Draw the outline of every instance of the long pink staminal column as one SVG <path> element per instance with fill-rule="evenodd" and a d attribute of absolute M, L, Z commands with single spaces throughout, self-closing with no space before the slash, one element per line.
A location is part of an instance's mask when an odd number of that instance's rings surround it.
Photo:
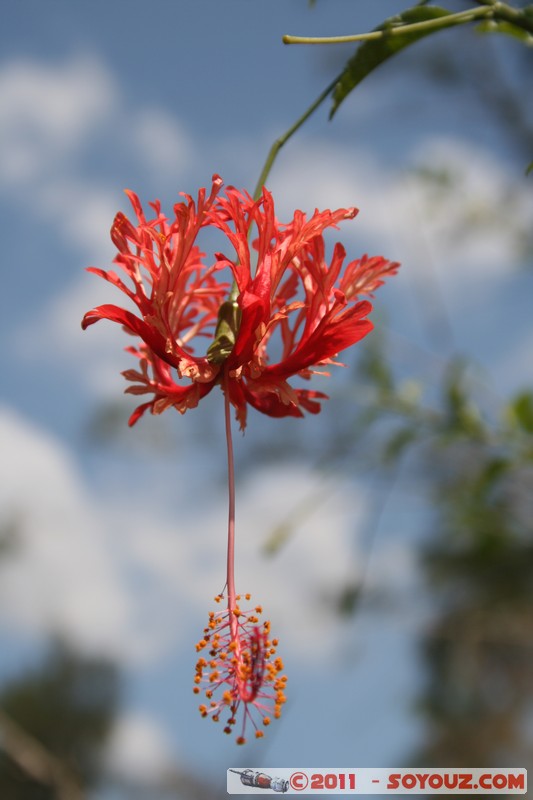
<path fill-rule="evenodd" d="M 225 382 L 222 383 L 225 399 L 225 425 L 227 445 L 229 509 L 228 515 L 227 564 L 226 586 L 227 596 L 227 608 L 219 612 L 210 612 L 209 621 L 202 639 L 197 645 L 197 651 L 207 650 L 208 658 L 201 656 L 197 662 L 194 691 L 197 695 L 203 687 L 208 704 L 201 704 L 198 709 L 203 717 L 210 717 L 217 723 L 224 710 L 229 714 L 224 730 L 229 735 L 236 723 L 239 710 L 243 709 L 241 730 L 236 739 L 238 744 L 244 744 L 247 722 L 254 727 L 256 739 L 263 736 L 262 726 L 269 726 L 272 716 L 277 719 L 286 700 L 284 692 L 287 678 L 281 674 L 284 662 L 276 655 L 278 641 L 270 638 L 270 622 L 266 620 L 260 623 L 262 609 L 260 605 L 249 609 L 241 609 L 240 600 L 251 601 L 251 595 L 247 594 L 242 597 L 236 593 L 234 560 L 235 550 L 235 474 L 231 427 L 231 405 Z M 220 595 L 214 598 L 217 603 L 223 603 L 224 596 Z M 218 689 L 222 695 L 216 700 L 214 696 Z"/>

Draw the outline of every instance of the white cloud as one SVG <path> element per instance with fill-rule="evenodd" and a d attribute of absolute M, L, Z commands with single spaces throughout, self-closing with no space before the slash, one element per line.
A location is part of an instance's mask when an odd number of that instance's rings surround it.
<path fill-rule="evenodd" d="M 138 175 L 139 167 L 159 180 L 168 180 L 173 169 L 182 168 L 195 158 L 188 135 L 179 121 L 163 110 L 146 108 L 129 109 L 112 74 L 96 57 L 84 55 L 56 65 L 27 60 L 7 62 L 0 72 L 0 191 L 9 195 L 10 204 L 20 202 L 27 214 L 32 214 L 47 225 L 79 258 L 78 278 L 65 282 L 38 316 L 20 320 L 12 338 L 14 351 L 21 357 L 42 361 L 52 352 L 76 364 L 80 364 L 80 351 L 85 356 L 79 381 L 100 398 L 124 387 L 118 372 L 131 366 L 131 358 L 122 353 L 126 343 L 116 326 L 100 325 L 84 336 L 80 329 L 81 317 L 91 307 L 106 302 L 125 302 L 101 281 L 83 274 L 83 265 L 109 266 L 115 254 L 108 232 L 118 208 L 130 209 L 121 187 L 109 185 L 103 178 L 90 178 L 82 160 L 98 137 L 104 137 L 132 163 L 132 172 Z"/>
<path fill-rule="evenodd" d="M 359 570 L 357 531 L 365 506 L 357 489 L 337 479 L 326 484 L 302 465 L 281 463 L 274 467 L 255 470 L 237 486 L 236 561 L 236 586 L 238 593 L 252 593 L 253 602 L 263 605 L 265 618 L 271 618 L 278 634 L 284 638 L 283 649 L 296 659 L 313 653 L 316 660 L 329 657 L 341 632 L 339 627 L 332 623 L 331 610 L 324 605 L 324 599 L 338 588 L 357 579 Z M 183 514 L 173 528 L 144 528 L 139 525 L 130 540 L 133 552 L 145 569 L 152 570 L 152 582 L 170 595 L 160 614 L 160 621 L 175 618 L 178 610 L 193 607 L 207 611 L 216 607 L 212 598 L 223 589 L 225 580 L 227 500 L 225 493 L 208 486 L 199 491 L 198 486 L 183 486 Z M 313 506 L 312 512 L 298 519 L 288 540 L 275 557 L 269 558 L 264 555 L 263 546 L 278 525 L 294 515 L 294 508 L 303 508 L 307 502 Z M 193 498 L 202 496 L 202 504 L 195 503 Z"/>
<path fill-rule="evenodd" d="M 112 74 L 94 56 L 77 56 L 60 65 L 30 61 L 7 62 L 0 72 L 0 103 L 2 110 L 0 125 L 0 191 L 9 195 L 10 204 L 19 202 L 27 212 L 47 223 L 68 246 L 81 253 L 97 258 L 108 253 L 109 229 L 117 207 L 118 190 L 89 179 L 83 167 L 83 160 L 93 140 L 107 130 L 120 128 L 123 114 L 118 87 Z"/>
<path fill-rule="evenodd" d="M 188 565 L 196 546 L 176 534 L 176 525 L 166 521 L 165 513 L 155 501 L 152 507 L 137 503 L 125 486 L 124 497 L 114 501 L 101 497 L 95 498 L 85 489 L 72 457 L 61 443 L 11 410 L 5 408 L 0 411 L 0 438 L 2 445 L 0 464 L 0 505 L 5 521 L 17 523 L 17 548 L 0 563 L 0 622 L 6 629 L 37 637 L 55 632 L 62 634 L 83 650 L 107 653 L 120 661 L 144 662 L 158 657 L 187 631 L 187 617 L 176 613 L 176 608 L 188 600 L 183 578 L 195 582 Z M 165 547 L 165 569 L 157 562 L 159 546 Z"/>
<path fill-rule="evenodd" d="M 132 142 L 138 153 L 139 158 L 150 168 L 156 178 L 166 183 L 170 174 L 177 175 L 194 157 L 192 145 L 189 137 L 184 128 L 175 117 L 160 108 L 141 109 L 136 118 L 132 122 Z"/>
<path fill-rule="evenodd" d="M 390 258 L 402 261 L 405 268 L 426 267 L 428 258 L 434 260 L 444 283 L 461 291 L 466 281 L 489 280 L 508 276 L 517 230 L 529 230 L 533 207 L 533 201 L 528 186 L 518 187 L 516 177 L 508 172 L 495 155 L 460 139 L 445 138 L 417 141 L 417 149 L 411 155 L 411 165 L 407 170 L 397 171 L 379 162 L 377 155 L 350 147 L 331 147 L 321 141 L 299 146 L 281 170 L 275 170 L 269 183 L 275 194 L 281 220 L 287 218 L 297 206 L 310 212 L 315 208 L 357 206 L 361 211 L 354 221 L 342 223 L 334 238 L 376 248 Z"/>
<path fill-rule="evenodd" d="M 429 139 L 422 145 L 414 164 L 429 173 L 429 179 L 413 175 L 398 183 L 396 198 L 399 207 L 402 195 L 407 198 L 407 206 L 411 214 L 411 235 L 412 239 L 417 229 L 422 231 L 443 281 L 463 291 L 465 283 L 487 282 L 511 277 L 514 263 L 517 259 L 517 235 L 530 230 L 533 211 L 533 197 L 524 181 L 522 185 L 504 166 L 504 162 L 493 154 L 463 141 L 448 139 Z"/>
<path fill-rule="evenodd" d="M 354 221 L 345 221 L 330 239 L 344 242 L 350 259 L 366 252 L 381 254 L 402 264 L 398 275 L 377 296 L 374 320 L 379 322 L 379 311 L 382 307 L 392 328 L 391 339 L 406 342 L 404 351 L 413 362 L 420 362 L 419 341 L 424 349 L 436 349 L 433 359 L 435 367 L 452 347 L 489 368 L 501 388 L 518 383 L 527 369 L 527 359 L 513 358 L 514 376 L 509 373 L 509 354 L 522 349 L 523 330 L 529 323 L 530 311 L 520 299 L 531 292 L 527 275 L 520 272 L 520 247 L 531 233 L 533 198 L 528 183 L 510 169 L 498 155 L 458 138 L 419 138 L 406 169 L 399 171 L 379 162 L 376 154 L 349 147 L 332 147 L 321 141 L 301 145 L 268 182 L 275 195 L 280 220 L 287 220 L 296 206 L 310 212 L 315 208 L 357 206 L 361 211 Z M 457 344 L 442 340 L 449 329 Z M 440 340 L 427 339 L 438 332 Z M 508 309 L 514 309 L 511 321 Z"/>
<path fill-rule="evenodd" d="M 55 168 L 76 150 L 110 114 L 116 102 L 117 90 L 111 76 L 96 59 L 89 56 L 77 56 L 66 67 L 21 60 L 7 63 L 0 72 L 0 104 L 2 111 L 0 126 L 0 164 L 3 180 L 10 184 L 30 183 L 50 172 L 51 167 Z"/>
<path fill-rule="evenodd" d="M 12 337 L 12 353 L 30 363 L 47 361 L 50 353 L 54 354 L 55 370 L 59 364 L 64 376 L 66 368 L 79 387 L 90 394 L 96 401 L 115 399 L 125 390 L 126 384 L 120 373 L 134 364 L 134 358 L 123 351 L 129 343 L 128 337 L 118 325 L 105 321 L 93 326 L 87 331 L 81 330 L 81 322 L 84 314 L 97 305 L 120 302 L 118 290 L 95 276 L 86 273 L 80 268 L 79 279 L 68 285 L 64 291 L 55 295 L 36 318 L 18 326 Z"/>
<path fill-rule="evenodd" d="M 285 636 L 291 635 L 290 648 L 306 653 L 315 652 L 318 641 L 329 652 L 339 634 L 338 626 L 331 624 L 331 609 L 324 604 L 324 598 L 347 583 L 353 583 L 359 576 L 360 563 L 357 540 L 358 528 L 363 518 L 365 503 L 358 489 L 338 476 L 333 480 L 315 475 L 304 466 L 281 464 L 273 468 L 259 472 L 241 487 L 239 507 L 237 565 L 238 582 L 242 591 L 252 591 L 256 600 L 264 604 L 265 610 L 283 625 Z M 287 542 L 273 558 L 266 559 L 260 549 L 281 522 L 295 516 L 295 524 Z M 312 508 L 308 514 L 303 511 L 309 504 Z M 294 516 L 294 509 L 300 509 L 300 513 Z"/>
<path fill-rule="evenodd" d="M 8 409 L 2 409 L 0 416 L 0 438 L 2 442 L 2 457 L 0 461 L 0 505 L 5 515 L 12 515 L 19 528 L 16 550 L 0 564 L 0 618 L 5 626 L 40 635 L 44 631 L 59 631 L 85 649 L 103 649 L 114 653 L 121 647 L 132 610 L 122 580 L 108 556 L 103 521 L 81 486 L 75 465 L 69 455 L 55 440 Z"/>
<path fill-rule="evenodd" d="M 358 579 L 360 564 L 357 542 L 357 530 L 366 506 L 357 489 L 338 479 L 325 485 L 304 466 L 281 464 L 273 468 L 256 470 L 237 486 L 236 576 L 237 592 L 252 592 L 253 602 L 263 605 L 265 618 L 270 618 L 278 634 L 283 637 L 283 650 L 297 660 L 312 653 L 316 662 L 328 658 L 342 634 L 341 626 L 332 624 L 332 612 L 324 602 L 337 589 Z M 227 493 L 212 485 L 199 486 L 193 470 L 185 477 L 182 470 L 178 489 L 174 475 L 167 475 L 168 486 L 157 477 L 157 489 L 146 485 L 142 497 L 129 497 L 129 511 L 126 517 L 122 505 L 116 505 L 116 520 L 113 524 L 118 546 L 143 589 L 138 610 L 146 635 L 143 652 L 154 657 L 172 647 L 183 636 L 199 636 L 207 618 L 207 612 L 215 607 L 213 597 L 223 590 L 226 575 Z M 297 522 L 287 542 L 273 559 L 264 555 L 263 547 L 277 525 L 308 501 L 313 505 L 312 512 Z M 159 497 L 179 498 L 179 513 L 172 513 L 154 498 Z M 147 507 L 147 499 L 153 495 L 154 507 Z M 200 620 L 195 629 L 189 627 L 192 620 Z M 182 452 L 181 457 L 186 461 L 189 454 Z"/>
<path fill-rule="evenodd" d="M 63 241 L 92 261 L 105 261 L 108 254 L 109 229 L 117 209 L 127 205 L 121 190 L 103 175 L 90 177 L 84 160 L 105 141 L 107 153 L 119 152 L 126 165 L 130 161 L 132 175 L 139 176 L 139 172 L 165 186 L 194 163 L 195 153 L 191 139 L 181 122 L 161 108 L 129 108 L 112 73 L 96 56 L 80 55 L 58 65 L 27 60 L 7 62 L 0 72 L 0 104 L 2 111 L 0 122 L 0 192 L 9 193 L 10 202 L 19 202 L 38 218 L 52 224 Z"/>
<path fill-rule="evenodd" d="M 34 209 L 40 218 L 53 225 L 54 229 L 61 232 L 62 239 L 73 251 L 91 259 L 92 263 L 109 263 L 115 253 L 109 233 L 114 216 L 121 205 L 126 205 L 123 194 L 120 190 L 109 188 L 103 185 L 91 185 L 80 178 L 57 174 L 53 181 L 43 181 L 35 186 L 32 198 Z"/>
<path fill-rule="evenodd" d="M 158 783 L 164 780 L 165 776 L 175 771 L 169 740 L 160 725 L 149 716 L 138 712 L 131 712 L 120 717 L 111 733 L 106 755 L 106 765 L 111 774 L 132 783 Z"/>
<path fill-rule="evenodd" d="M 166 471 L 166 482 L 156 475 L 154 491 L 146 484 L 141 495 L 121 486 L 113 499 L 92 497 L 83 487 L 75 465 L 63 445 L 6 408 L 0 415 L 0 437 L 3 443 L 0 465 L 0 508 L 20 521 L 20 547 L 0 564 L 0 621 L 5 628 L 37 637 L 58 630 L 83 649 L 104 651 L 123 661 L 158 659 L 184 637 L 189 644 L 200 631 L 215 594 L 222 590 L 225 581 L 226 497 L 214 487 L 201 488 L 182 479 L 179 489 L 181 514 L 172 514 L 160 497 L 176 497 L 175 478 Z M 316 495 L 317 486 L 306 468 L 295 465 L 260 470 L 238 487 L 237 562 L 238 591 L 250 591 L 285 636 L 284 649 L 298 656 L 315 651 L 318 636 L 325 658 L 339 635 L 328 611 L 322 610 L 324 595 L 357 573 L 356 530 L 363 506 L 356 492 L 342 482 L 330 487 L 318 507 L 302 523 L 276 558 L 265 559 L 260 548 L 274 527 L 301 502 Z"/>

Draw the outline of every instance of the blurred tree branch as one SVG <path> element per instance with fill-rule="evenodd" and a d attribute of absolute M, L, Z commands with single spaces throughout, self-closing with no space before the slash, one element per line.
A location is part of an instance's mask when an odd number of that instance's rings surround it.
<path fill-rule="evenodd" d="M 61 759 L 53 755 L 36 739 L 28 733 L 4 711 L 0 708 L 0 746 L 9 757 L 19 766 L 21 770 L 37 782 L 48 786 L 56 791 L 58 800 L 83 800 L 84 796 L 78 781 Z"/>

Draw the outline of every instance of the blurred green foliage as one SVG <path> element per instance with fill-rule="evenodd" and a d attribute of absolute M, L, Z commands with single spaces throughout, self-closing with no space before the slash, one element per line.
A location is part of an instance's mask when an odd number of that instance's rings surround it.
<path fill-rule="evenodd" d="M 368 425 L 382 426 L 387 417 L 393 427 L 386 426 L 380 449 L 383 465 L 398 463 L 412 447 L 417 446 L 417 478 L 432 499 L 432 530 L 421 553 L 421 565 L 434 615 L 420 646 L 426 675 L 418 706 L 428 723 L 424 746 L 413 756 L 419 764 L 458 767 L 531 766 L 533 742 L 527 731 L 533 692 L 533 391 L 525 390 L 503 402 L 495 418 L 484 411 L 477 395 L 485 396 L 486 388 L 478 385 L 475 393 L 466 362 L 452 361 L 444 374 L 439 396 L 429 405 L 425 404 L 420 380 L 418 392 L 406 391 L 406 381 L 396 381 L 385 356 L 385 346 L 375 339 L 361 363 L 361 375 L 372 388 L 373 396 L 362 425 L 368 435 Z"/>
<path fill-rule="evenodd" d="M 59 800 L 82 797 L 81 791 L 97 784 L 101 774 L 100 757 L 116 713 L 118 700 L 118 674 L 115 666 L 108 661 L 82 658 L 59 641 L 52 645 L 46 661 L 40 666 L 8 683 L 0 692 L 0 734 L 3 746 L 0 756 L 0 797 L 12 800 Z"/>

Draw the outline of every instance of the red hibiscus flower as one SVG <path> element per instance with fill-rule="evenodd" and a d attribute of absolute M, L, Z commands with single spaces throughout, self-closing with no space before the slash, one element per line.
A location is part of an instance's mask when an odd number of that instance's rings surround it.
<path fill-rule="evenodd" d="M 111 227 L 111 237 L 119 252 L 114 260 L 129 280 L 128 284 L 112 270 L 88 269 L 120 288 L 136 306 L 139 314 L 112 304 L 98 306 L 83 316 L 83 329 L 104 318 L 121 324 L 141 342 L 126 349 L 140 360 L 138 369 L 125 370 L 124 377 L 132 383 L 125 392 L 152 395 L 152 399 L 136 408 L 129 421 L 132 426 L 148 408 L 156 415 L 172 405 L 181 413 L 194 406 L 217 384 L 221 384 L 236 412 L 242 429 L 246 424 L 247 405 L 273 417 L 303 416 L 303 410 L 316 414 L 325 395 L 310 389 L 294 388 L 289 382 L 295 375 L 308 380 L 318 367 L 333 363 L 338 353 L 361 339 L 373 328 L 368 316 L 372 305 L 359 297 L 370 294 L 399 266 L 380 257 L 363 257 L 344 266 L 345 249 L 336 243 L 329 264 L 325 255 L 324 230 L 356 215 L 356 208 L 316 211 L 309 219 L 298 210 L 289 224 L 280 224 L 275 215 L 272 196 L 265 188 L 257 201 L 230 186 L 221 194 L 222 180 L 215 174 L 209 196 L 201 188 L 196 204 L 190 196 L 175 205 L 173 219 L 167 219 L 161 212 L 159 201 L 152 204 L 153 216 L 148 220 L 135 193 L 127 192 L 138 220 L 135 226 L 119 211 Z M 224 233 L 231 251 L 216 254 L 213 263 L 207 266 L 196 242 L 203 227 L 215 227 Z M 224 282 L 221 275 L 229 270 L 234 283 Z M 251 248 L 249 242 L 251 230 L 257 236 Z"/>
<path fill-rule="evenodd" d="M 132 426 L 148 408 L 156 415 L 172 405 L 182 414 L 219 384 L 224 392 L 229 498 L 226 594 L 217 596 L 217 602 L 225 600 L 226 610 L 211 613 L 197 650 L 205 652 L 197 662 L 193 692 L 204 692 L 206 702 L 199 705 L 200 714 L 217 722 L 223 716 L 225 733 L 231 733 L 240 715 L 242 722 L 236 743 L 244 744 L 247 723 L 254 727 L 256 738 L 262 738 L 264 727 L 281 714 L 286 682 L 276 640 L 270 638 L 270 621 L 259 622 L 261 607 L 242 611 L 235 588 L 235 485 L 230 406 L 235 407 L 240 425 L 244 430 L 248 405 L 272 417 L 303 416 L 303 411 L 317 413 L 326 394 L 295 387 L 289 381 L 296 376 L 308 380 L 322 366 L 335 363 L 336 354 L 362 339 L 373 327 L 367 316 L 373 307 L 360 296 L 371 295 L 399 266 L 380 257 L 363 257 L 344 265 L 345 249 L 337 243 L 328 262 L 325 255 L 324 230 L 356 215 L 356 208 L 316 211 L 309 220 L 298 210 L 289 224 L 280 224 L 275 215 L 272 196 L 265 188 L 258 200 L 229 186 L 221 195 L 222 181 L 215 174 L 209 196 L 201 188 L 196 202 L 189 196 L 175 205 L 173 219 L 165 218 L 158 202 L 151 204 L 153 215 L 148 220 L 135 193 L 127 192 L 138 220 L 135 226 L 120 212 L 113 222 L 110 235 L 119 252 L 114 260 L 128 280 L 111 271 L 89 269 L 121 289 L 139 313 L 109 303 L 90 310 L 82 320 L 83 329 L 103 318 L 119 323 L 140 341 L 126 349 L 139 359 L 139 368 L 123 372 L 130 384 L 127 393 L 153 396 L 135 410 L 129 421 Z M 196 240 L 204 227 L 216 228 L 225 238 L 229 251 L 217 254 L 208 266 Z M 250 233 L 256 236 L 250 248 Z"/>

